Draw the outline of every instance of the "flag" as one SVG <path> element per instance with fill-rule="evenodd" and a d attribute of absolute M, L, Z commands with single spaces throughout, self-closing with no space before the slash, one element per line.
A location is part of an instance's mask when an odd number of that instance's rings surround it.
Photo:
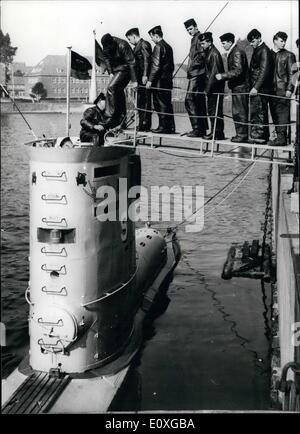
<path fill-rule="evenodd" d="M 84 57 L 73 51 L 71 51 L 71 77 L 76 78 L 82 80 L 86 80 L 90 79 L 89 70 L 92 69 L 92 66 L 88 59 Z"/>
<path fill-rule="evenodd" d="M 95 61 L 97 65 L 103 69 L 103 71 L 104 73 L 106 69 L 107 71 L 107 68 L 103 54 L 103 51 L 101 47 L 95 38 Z"/>

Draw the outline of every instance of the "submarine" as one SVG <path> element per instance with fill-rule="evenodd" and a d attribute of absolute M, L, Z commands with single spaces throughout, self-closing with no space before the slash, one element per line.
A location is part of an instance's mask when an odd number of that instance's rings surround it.
<path fill-rule="evenodd" d="M 180 259 L 180 246 L 174 231 L 170 229 L 163 235 L 149 224 L 137 229 L 134 221 L 128 217 L 128 208 L 134 206 L 134 199 L 127 197 L 131 186 L 138 190 L 141 183 L 141 161 L 134 148 L 122 148 L 106 145 L 100 147 L 71 137 L 66 140 L 61 138 L 39 139 L 24 144 L 30 163 L 29 175 L 30 195 L 30 224 L 29 281 L 25 296 L 29 306 L 29 347 L 28 354 L 9 376 L 2 380 L 2 414 L 69 413 L 90 413 L 107 412 L 130 368 L 130 364 L 141 345 L 143 337 L 143 322 L 161 289 L 164 282 L 169 279 Z M 106 193 L 112 189 L 115 193 L 113 199 Z M 116 210 L 119 218 L 114 218 L 112 210 Z M 106 214 L 110 214 L 110 218 L 102 218 Z M 128 198 L 124 207 L 124 197 Z"/>

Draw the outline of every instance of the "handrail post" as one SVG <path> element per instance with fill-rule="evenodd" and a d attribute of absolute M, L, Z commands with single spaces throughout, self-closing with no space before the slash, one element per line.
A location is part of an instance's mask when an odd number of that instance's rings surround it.
<path fill-rule="evenodd" d="M 215 139 L 216 128 L 218 117 L 219 101 L 220 94 L 218 92 L 217 96 L 216 111 L 215 110 L 214 125 L 213 132 L 212 143 L 211 156 L 213 155 Z"/>
<path fill-rule="evenodd" d="M 251 133 L 251 97 L 249 92 L 248 97 L 248 140 L 250 139 Z"/>
<path fill-rule="evenodd" d="M 137 104 L 138 88 L 136 88 L 134 89 L 135 93 L 135 97 L 134 101 L 135 108 L 134 106 L 135 111 L 134 124 L 134 147 L 136 147 L 137 128 L 137 119 L 138 111 Z"/>

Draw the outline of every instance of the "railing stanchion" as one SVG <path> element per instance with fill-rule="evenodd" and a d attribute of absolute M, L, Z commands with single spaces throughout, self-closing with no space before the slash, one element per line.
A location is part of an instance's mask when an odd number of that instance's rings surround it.
<path fill-rule="evenodd" d="M 216 128 L 218 119 L 219 100 L 219 98 L 220 96 L 218 92 L 217 97 L 217 99 L 215 115 L 214 119 L 213 134 L 212 141 L 211 156 L 213 156 L 214 147 L 215 139 Z"/>
<path fill-rule="evenodd" d="M 135 108 L 134 125 L 134 147 L 136 147 L 137 128 L 137 117 L 138 113 L 137 100 L 138 92 L 138 88 L 135 88 L 135 105 L 134 110 Z"/>
<path fill-rule="evenodd" d="M 251 97 L 249 93 L 248 98 L 248 140 L 250 139 L 251 135 Z"/>

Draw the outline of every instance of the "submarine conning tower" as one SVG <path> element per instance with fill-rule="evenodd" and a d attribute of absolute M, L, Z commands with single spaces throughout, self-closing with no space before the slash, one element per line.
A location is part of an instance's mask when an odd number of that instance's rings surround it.
<path fill-rule="evenodd" d="M 30 158 L 30 280 L 26 297 L 30 307 L 29 319 L 30 347 L 29 363 L 32 369 L 47 372 L 54 368 L 69 373 L 81 373 L 101 366 L 116 358 L 128 343 L 133 332 L 134 317 L 142 294 L 135 294 L 138 290 L 135 280 L 137 271 L 135 233 L 134 223 L 129 219 L 118 218 L 120 192 L 119 178 L 127 179 L 125 195 L 131 186 L 140 184 L 140 159 L 132 150 L 109 147 L 99 147 L 83 146 L 71 148 L 57 148 L 42 141 L 36 141 L 25 144 Z M 99 207 L 106 199 L 97 195 L 101 186 L 111 186 L 116 193 L 117 220 L 113 221 L 99 221 Z"/>

